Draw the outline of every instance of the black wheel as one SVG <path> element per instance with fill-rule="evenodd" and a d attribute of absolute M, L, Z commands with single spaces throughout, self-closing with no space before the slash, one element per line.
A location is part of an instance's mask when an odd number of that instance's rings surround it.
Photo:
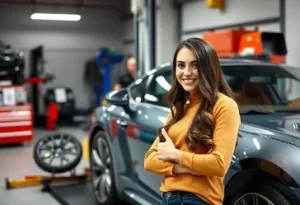
<path fill-rule="evenodd" d="M 266 205 L 296 205 L 300 203 L 296 197 L 292 192 L 292 191 L 282 184 L 278 182 L 261 182 L 259 183 L 255 183 L 248 185 L 237 194 L 234 198 L 231 203 L 231 205 Z"/>
<path fill-rule="evenodd" d="M 115 187 L 115 183 L 114 179 L 111 152 L 110 148 L 109 148 L 107 140 L 103 132 L 98 132 L 93 139 L 90 150 L 90 161 L 92 180 L 93 187 L 96 199 L 100 205 L 106 205 L 117 204 L 118 200 Z"/>
<path fill-rule="evenodd" d="M 69 171 L 76 167 L 80 161 L 82 157 L 82 147 L 80 141 L 73 136 L 65 133 L 56 133 L 54 134 L 47 135 L 38 140 L 34 147 L 34 159 L 36 163 L 39 167 L 45 171 L 53 173 L 60 173 L 64 172 Z"/>

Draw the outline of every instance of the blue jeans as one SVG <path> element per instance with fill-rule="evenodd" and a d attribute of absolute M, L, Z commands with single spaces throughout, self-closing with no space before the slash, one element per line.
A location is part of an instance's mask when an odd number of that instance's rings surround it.
<path fill-rule="evenodd" d="M 170 192 L 164 192 L 162 198 L 162 205 L 211 205 L 200 198 L 194 194 L 189 192 L 179 191 L 172 191 Z"/>

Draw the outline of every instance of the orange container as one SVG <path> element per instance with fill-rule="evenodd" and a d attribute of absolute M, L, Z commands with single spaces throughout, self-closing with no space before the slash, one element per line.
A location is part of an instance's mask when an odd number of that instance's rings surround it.
<path fill-rule="evenodd" d="M 250 32 L 243 29 L 229 29 L 231 30 L 213 31 L 209 32 L 205 32 L 203 35 L 203 39 L 207 41 L 212 44 L 212 45 L 215 49 L 219 57 L 230 57 L 237 54 L 239 49 L 240 40 L 242 36 L 246 33 Z"/>

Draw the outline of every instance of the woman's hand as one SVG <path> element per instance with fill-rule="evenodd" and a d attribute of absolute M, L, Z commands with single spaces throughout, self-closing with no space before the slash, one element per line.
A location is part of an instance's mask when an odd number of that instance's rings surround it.
<path fill-rule="evenodd" d="M 177 156 L 179 151 L 179 150 L 176 149 L 174 144 L 172 140 L 168 135 L 165 130 L 166 129 L 162 129 L 162 134 L 165 138 L 165 142 L 161 142 L 158 144 L 157 151 L 158 158 L 165 161 L 171 161 L 175 160 L 175 156 Z"/>
<path fill-rule="evenodd" d="M 182 174 L 191 174 L 196 176 L 200 176 L 201 175 L 196 172 L 190 169 L 184 168 L 179 165 L 180 164 L 175 164 L 173 168 L 173 174 L 177 175 Z"/>

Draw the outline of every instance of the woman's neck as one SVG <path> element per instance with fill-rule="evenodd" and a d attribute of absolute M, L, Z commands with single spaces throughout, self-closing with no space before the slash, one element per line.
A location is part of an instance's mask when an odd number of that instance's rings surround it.
<path fill-rule="evenodd" d="M 193 104 L 201 102 L 200 101 L 200 91 L 195 91 L 197 92 L 193 92 L 188 95 L 188 99 L 189 103 L 187 104 Z"/>

